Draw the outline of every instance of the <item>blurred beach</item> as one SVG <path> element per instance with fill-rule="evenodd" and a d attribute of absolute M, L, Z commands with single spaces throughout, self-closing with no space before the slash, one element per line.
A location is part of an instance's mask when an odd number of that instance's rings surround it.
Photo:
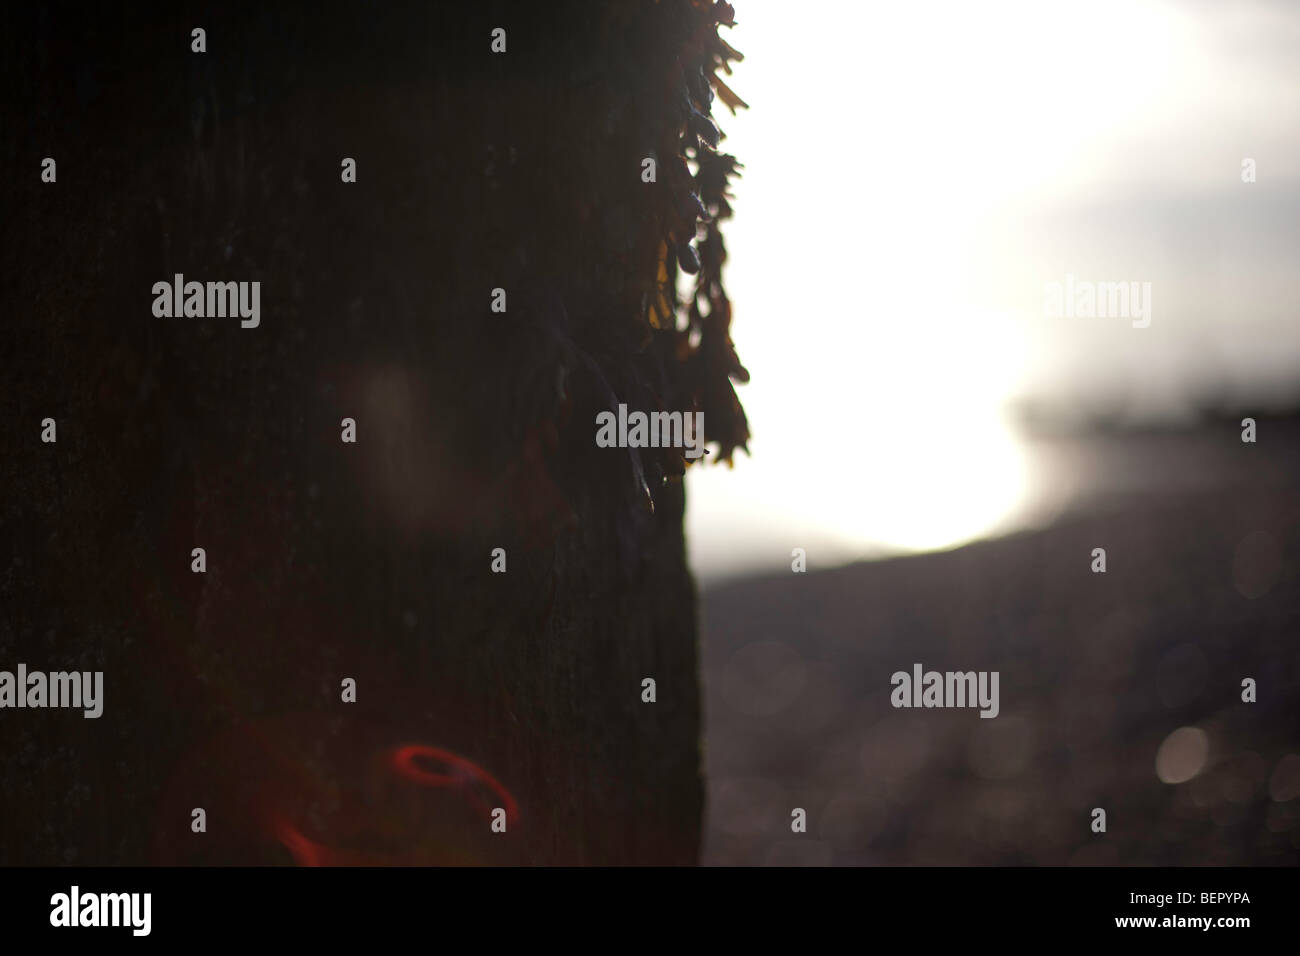
<path fill-rule="evenodd" d="M 1295 864 L 1300 858 L 1300 418 L 1260 418 L 1258 443 L 1242 443 L 1238 420 L 1226 418 L 1196 428 L 1126 431 L 1041 440 L 1041 453 L 1072 481 L 1050 525 L 951 550 L 825 569 L 811 549 L 806 574 L 786 572 L 709 586 L 702 596 L 708 798 L 706 864 L 1137 864 Z M 909 710 L 890 707 L 890 674 L 916 664 L 935 670 L 995 670 L 1001 673 L 1001 715 L 989 721 L 973 710 Z M 807 810 L 807 834 L 791 833 L 792 809 Z M 1092 808 L 1106 809 L 1107 833 L 1090 831 Z M 1242 703 L 1242 681 L 1257 681 L 1258 702 Z M 1107 571 L 1092 573 L 1091 552 L 1105 547 Z"/>

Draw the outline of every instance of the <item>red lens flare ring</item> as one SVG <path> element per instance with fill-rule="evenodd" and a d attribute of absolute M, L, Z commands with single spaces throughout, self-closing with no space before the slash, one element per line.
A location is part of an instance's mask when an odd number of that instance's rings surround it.
<path fill-rule="evenodd" d="M 391 752 L 390 763 L 397 773 L 420 784 L 432 787 L 465 788 L 467 784 L 479 783 L 499 798 L 512 824 L 518 821 L 518 805 L 509 792 L 492 774 L 470 761 L 452 752 L 426 745 L 409 744 L 396 747 Z M 435 772 L 417 764 L 417 760 L 429 761 L 442 765 L 443 772 Z M 482 803 L 471 791 L 468 796 L 488 817 L 492 809 Z"/>

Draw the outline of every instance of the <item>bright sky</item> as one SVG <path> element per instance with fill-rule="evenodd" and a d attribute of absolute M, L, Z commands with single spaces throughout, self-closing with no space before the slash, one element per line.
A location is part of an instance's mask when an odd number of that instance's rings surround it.
<path fill-rule="evenodd" d="M 810 569 L 874 554 L 949 547 L 1022 523 L 1045 489 L 1029 448 L 1010 423 L 1008 405 L 1024 397 L 1066 410 L 1122 404 L 1133 418 L 1178 418 L 1207 381 L 1248 396 L 1300 377 L 1295 307 L 1300 281 L 1300 3 L 1130 0 L 955 2 L 826 2 L 801 6 L 767 0 L 736 0 L 738 25 L 727 39 L 748 56 L 728 82 L 753 108 L 733 118 L 717 103 L 727 148 L 745 164 L 727 237 L 731 256 L 726 277 L 735 308 L 733 336 L 754 381 L 738 390 L 751 418 L 753 456 L 727 468 L 690 468 L 688 532 L 695 565 L 706 579 L 739 571 L 788 569 L 792 547 L 806 548 Z M 1124 319 L 1045 318 L 1044 283 L 1084 280 L 1152 282 L 1152 326 L 1136 330 Z M 1241 182 L 1241 163 L 1254 157 L 1258 182 Z"/>

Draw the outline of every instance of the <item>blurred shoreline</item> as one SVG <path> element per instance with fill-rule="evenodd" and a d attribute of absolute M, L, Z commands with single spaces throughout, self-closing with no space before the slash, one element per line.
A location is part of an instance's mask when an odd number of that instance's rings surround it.
<path fill-rule="evenodd" d="M 906 549 L 879 542 L 856 542 L 797 527 L 780 516 L 770 524 L 764 515 L 743 528 L 744 541 L 716 539 L 707 525 L 687 537 L 697 578 L 705 590 L 760 576 L 789 572 L 791 547 L 805 547 L 810 570 L 952 550 L 982 541 L 1043 529 L 1070 516 L 1129 506 L 1134 497 L 1226 490 L 1243 483 L 1288 484 L 1300 478 L 1300 414 L 1254 415 L 1261 437 L 1254 445 L 1240 442 L 1244 412 L 1190 423 L 1139 427 L 1101 421 L 1084 426 L 1030 422 L 1016 427 L 1015 438 L 1022 455 L 1026 482 L 1020 502 L 985 532 L 940 548 Z M 743 466 L 761 469 L 763 462 L 757 458 Z"/>

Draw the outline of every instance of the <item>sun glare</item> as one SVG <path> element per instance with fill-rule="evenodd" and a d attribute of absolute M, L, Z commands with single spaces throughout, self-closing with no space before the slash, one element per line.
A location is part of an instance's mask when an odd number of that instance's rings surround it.
<path fill-rule="evenodd" d="M 841 560 L 872 553 L 947 548 L 995 532 L 1024 505 L 1035 476 L 1006 412 L 1023 384 L 1027 336 L 1023 316 L 1010 315 L 982 295 L 978 264 L 989 213 L 1071 194 L 1103 162 L 1108 135 L 1159 100 L 1171 74 L 1177 23 L 1158 4 L 1099 0 L 1091 4 L 1018 1 L 992 4 L 844 4 L 832 37 L 825 33 L 826 16 L 802 17 L 786 5 L 751 3 L 739 10 L 733 45 L 750 54 L 730 83 L 754 108 L 723 122 L 727 148 L 746 164 L 729 241 L 728 282 L 736 308 L 735 338 L 754 381 L 740 391 L 753 425 L 752 457 L 728 473 L 691 468 L 689 522 L 693 552 L 708 574 L 717 559 L 775 567 L 794 546 L 835 548 Z M 720 535 L 744 554 L 726 558 Z"/>

